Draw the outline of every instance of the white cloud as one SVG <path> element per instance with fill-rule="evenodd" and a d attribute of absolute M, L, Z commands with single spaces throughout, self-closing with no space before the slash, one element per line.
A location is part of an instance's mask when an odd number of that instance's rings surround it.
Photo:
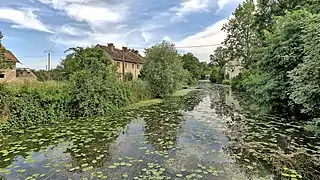
<path fill-rule="evenodd" d="M 173 22 L 184 20 L 184 16 L 195 12 L 207 11 L 210 6 L 214 1 L 212 0 L 182 0 L 182 1 L 177 9 L 177 7 L 170 9 L 175 12 L 175 16 L 172 17 L 171 20 Z"/>
<path fill-rule="evenodd" d="M 12 27 L 15 28 L 20 28 L 31 29 L 45 32 L 52 33 L 54 32 L 47 26 L 43 24 L 38 16 L 38 15 L 35 14 L 33 9 L 28 8 L 24 9 L 18 9 L 4 8 L 0 8 L 0 19 L 13 23 Z"/>
<path fill-rule="evenodd" d="M 218 6 L 219 6 L 219 10 L 223 9 L 226 5 L 231 3 L 236 4 L 234 3 L 238 4 L 242 2 L 243 1 L 245 0 L 217 0 Z"/>
<path fill-rule="evenodd" d="M 224 40 L 226 36 L 225 32 L 221 31 L 223 24 L 227 22 L 227 19 L 223 19 L 208 27 L 201 32 L 195 34 L 187 37 L 181 40 L 182 41 L 175 42 L 176 47 L 196 46 L 203 45 L 220 44 Z M 202 47 L 182 48 L 177 49 L 180 50 L 193 53 L 194 54 L 202 61 L 209 61 L 209 55 L 213 53 L 213 51 L 219 46 L 210 46 L 206 47 Z"/>
<path fill-rule="evenodd" d="M 108 22 L 113 23 L 122 22 L 125 18 L 128 13 L 128 7 L 123 4 L 110 4 L 103 2 L 100 0 L 84 0 L 86 1 L 80 0 L 37 0 L 44 4 L 48 5 L 57 10 L 63 11 L 65 13 L 71 18 L 80 21 L 84 21 L 90 24 L 95 25 Z"/>
<path fill-rule="evenodd" d="M 61 33 L 74 36 L 82 36 L 88 34 L 88 32 L 82 29 L 74 27 L 69 24 L 65 24 L 67 25 L 63 25 L 60 30 L 60 34 Z"/>

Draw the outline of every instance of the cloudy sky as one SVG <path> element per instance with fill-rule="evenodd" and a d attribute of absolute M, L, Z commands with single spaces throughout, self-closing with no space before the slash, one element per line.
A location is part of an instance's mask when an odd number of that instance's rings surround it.
<path fill-rule="evenodd" d="M 70 47 L 79 46 L 88 46 L 98 44 L 105 44 L 112 42 L 118 47 L 126 46 L 141 50 L 163 40 L 169 40 L 177 45 L 179 52 L 192 52 L 202 61 L 208 61 L 208 55 L 213 52 L 215 47 L 207 47 L 185 48 L 187 46 L 195 46 L 221 43 L 225 36 L 221 28 L 241 0 L 9 0 L 0 0 L 0 29 L 4 34 L 3 44 L 16 55 L 22 63 L 21 67 L 26 67 L 38 69 L 44 69 L 46 64 L 44 51 L 51 48 L 54 52 L 53 57 L 53 67 L 57 64 L 61 58 L 65 57 L 64 51 Z"/>

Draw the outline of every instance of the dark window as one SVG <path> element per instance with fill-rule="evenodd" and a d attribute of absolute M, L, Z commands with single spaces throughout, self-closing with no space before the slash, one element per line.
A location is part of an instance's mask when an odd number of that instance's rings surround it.
<path fill-rule="evenodd" d="M 140 68 L 138 64 L 137 67 L 138 70 Z"/>
<path fill-rule="evenodd" d="M 117 66 L 119 69 L 120 65 L 120 62 L 117 62 Z"/>
<path fill-rule="evenodd" d="M 0 78 L 4 78 L 5 74 L 0 73 Z"/>
<path fill-rule="evenodd" d="M 134 69 L 134 64 L 132 64 L 132 69 Z"/>
<path fill-rule="evenodd" d="M 127 63 L 125 63 L 125 68 L 127 68 Z"/>

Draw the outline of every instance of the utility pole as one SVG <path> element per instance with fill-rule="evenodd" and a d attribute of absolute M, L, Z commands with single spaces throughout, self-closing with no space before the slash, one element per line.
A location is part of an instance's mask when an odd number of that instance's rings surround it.
<path fill-rule="evenodd" d="M 51 54 L 54 52 L 51 50 L 47 50 L 43 52 L 46 53 L 47 53 L 47 64 L 46 69 L 47 71 L 51 70 Z"/>

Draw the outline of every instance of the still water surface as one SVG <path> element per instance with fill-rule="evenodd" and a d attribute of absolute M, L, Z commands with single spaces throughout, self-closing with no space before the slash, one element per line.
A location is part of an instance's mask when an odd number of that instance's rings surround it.
<path fill-rule="evenodd" d="M 255 115 L 240 107 L 239 103 L 232 94 L 229 88 L 204 83 L 199 85 L 198 89 L 183 97 L 170 97 L 162 103 L 142 108 L 127 110 L 121 110 L 109 116 L 90 119 L 80 119 L 39 127 L 33 127 L 0 137 L 0 178 L 11 180 L 22 179 L 133 179 L 206 179 L 210 180 L 253 179 L 319 179 L 319 167 L 320 145 L 319 140 L 308 134 L 302 133 L 302 128 L 298 125 L 287 123 L 273 117 Z M 288 163 L 293 159 L 300 163 Z M 287 159 L 281 159 L 279 155 L 284 155 Z M 304 151 L 301 156 L 300 151 Z"/>

